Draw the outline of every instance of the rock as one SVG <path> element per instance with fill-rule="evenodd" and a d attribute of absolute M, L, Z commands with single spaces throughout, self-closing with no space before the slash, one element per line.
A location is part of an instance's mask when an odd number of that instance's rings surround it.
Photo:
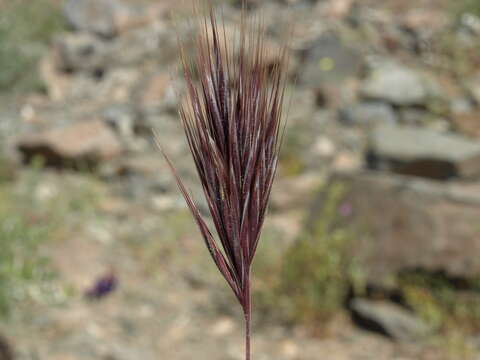
<path fill-rule="evenodd" d="M 137 66 L 147 60 L 154 60 L 159 63 L 164 64 L 174 61 L 178 61 L 178 52 L 177 35 L 173 29 L 163 24 L 159 23 L 139 28 L 131 31 L 117 38 L 109 43 L 107 60 L 110 66 Z"/>
<path fill-rule="evenodd" d="M 165 164 L 164 159 L 156 153 L 151 154 L 146 154 L 123 158 L 121 159 L 119 163 L 117 175 L 122 176 L 137 176 L 147 178 L 155 178 L 162 177 L 162 173 L 159 173 L 159 169 L 161 169 Z M 167 175 L 166 181 L 167 183 L 171 179 L 167 177 L 170 174 L 163 174 L 163 176 Z"/>
<path fill-rule="evenodd" d="M 316 140 L 313 146 L 312 145 L 312 149 L 315 154 L 320 156 L 321 158 L 328 159 L 332 158 L 337 152 L 337 150 L 334 143 L 333 142 L 329 137 L 325 136 L 321 136 L 316 139 Z"/>
<path fill-rule="evenodd" d="M 113 104 L 105 108 L 103 112 L 103 117 L 106 123 L 112 127 L 121 137 L 127 139 L 131 139 L 135 136 L 137 120 L 139 116 L 138 112 L 133 108 L 126 104 Z"/>
<path fill-rule="evenodd" d="M 480 115 L 474 111 L 469 113 L 463 113 L 455 114 L 452 119 L 454 125 L 457 131 L 465 135 L 476 138 L 480 138 Z"/>
<path fill-rule="evenodd" d="M 395 304 L 384 301 L 372 301 L 357 298 L 352 301 L 350 305 L 355 319 L 359 324 L 371 330 L 380 332 L 398 341 L 416 341 L 426 336 L 429 332 L 428 326 L 421 320 L 405 309 Z"/>
<path fill-rule="evenodd" d="M 450 111 L 453 115 L 462 114 L 473 112 L 474 108 L 474 105 L 470 99 L 463 97 L 458 97 L 451 100 L 450 103 L 449 109 Z"/>
<path fill-rule="evenodd" d="M 178 81 L 172 81 L 172 77 L 171 74 L 161 72 L 154 74 L 148 74 L 144 81 L 141 81 L 141 87 L 138 92 L 138 98 L 137 100 L 141 107 L 143 109 L 148 112 L 175 111 L 178 109 L 180 99 L 179 94 L 183 92 L 184 85 Z"/>
<path fill-rule="evenodd" d="M 328 0 L 326 6 L 326 12 L 329 17 L 334 18 L 341 19 L 346 17 L 350 12 L 354 4 L 354 0 Z"/>
<path fill-rule="evenodd" d="M 53 50 L 46 53 L 42 58 L 39 64 L 39 74 L 43 83 L 45 86 L 49 99 L 53 101 L 60 101 L 64 99 L 72 80 L 70 74 L 66 73 L 60 69 L 60 62 L 57 51 Z"/>
<path fill-rule="evenodd" d="M 264 51 L 259 67 L 265 67 L 270 69 L 279 64 L 281 60 L 281 56 L 283 49 L 281 45 L 267 32 L 263 43 L 262 50 Z M 241 43 L 237 28 L 231 24 L 225 24 L 225 29 L 224 33 L 228 49 L 236 58 L 240 56 Z M 296 63 L 296 59 L 293 53 L 291 55 L 289 48 L 285 49 L 289 58 L 287 73 L 290 74 Z M 209 42 L 213 43 L 213 38 L 211 33 L 208 33 L 207 37 Z M 187 51 L 195 49 L 195 46 L 186 46 Z M 220 50 L 226 57 L 224 46 Z M 190 35 L 194 40 L 195 33 Z M 191 53 L 192 57 L 195 54 Z M 221 36 L 223 39 L 223 34 Z"/>
<path fill-rule="evenodd" d="M 23 123 L 19 118 L 18 109 L 13 106 L 10 102 L 10 99 L 4 99 L 0 98 L 0 109 L 1 107 L 0 116 L 0 147 L 4 145 L 7 141 L 13 137 L 21 131 Z"/>
<path fill-rule="evenodd" d="M 14 359 L 14 355 L 12 349 L 8 340 L 2 336 L 0 334 L 0 360 L 12 360 Z"/>
<path fill-rule="evenodd" d="M 452 127 L 451 120 L 447 118 L 443 117 L 434 117 L 432 116 L 427 119 L 427 123 L 425 125 L 427 128 L 433 131 L 440 133 L 446 134 L 452 131 Z"/>
<path fill-rule="evenodd" d="M 166 73 L 159 73 L 147 79 L 147 83 L 145 88 L 141 96 L 141 103 L 147 106 L 158 105 L 163 99 L 167 91 L 169 85 L 171 81 L 171 77 Z"/>
<path fill-rule="evenodd" d="M 236 327 L 236 324 L 231 318 L 227 317 L 217 319 L 209 331 L 212 336 L 219 337 L 219 338 L 230 334 L 234 331 Z"/>
<path fill-rule="evenodd" d="M 75 30 L 87 32 L 109 38 L 131 28 L 148 22 L 151 19 L 139 9 L 136 9 L 123 3 L 118 0 L 68 0 L 64 8 L 64 13 L 67 21 Z"/>
<path fill-rule="evenodd" d="M 28 162 L 36 156 L 42 156 L 48 166 L 61 167 L 85 167 L 96 166 L 98 162 L 110 159 L 121 154 L 123 149 L 119 141 L 111 129 L 104 122 L 95 120 L 76 123 L 62 128 L 58 128 L 22 137 L 17 142 L 17 148 L 23 156 L 24 161 Z"/>
<path fill-rule="evenodd" d="M 52 82 L 49 86 L 49 94 L 55 101 L 63 101 L 59 104 L 69 104 L 67 108 L 74 108 L 78 110 L 84 107 L 89 110 L 80 112 L 87 113 L 95 112 L 111 103 L 126 103 L 131 101 L 133 91 L 141 77 L 141 73 L 140 69 L 133 67 L 119 67 L 110 69 L 106 71 L 101 70 L 92 72 L 78 72 L 64 81 L 56 82 L 55 77 L 51 78 Z"/>
<path fill-rule="evenodd" d="M 337 84 L 340 81 L 358 76 L 364 64 L 361 54 L 354 48 L 344 45 L 336 36 L 324 35 L 314 42 L 303 54 L 304 63 L 300 66 L 301 70 L 299 77 L 300 83 L 307 86 L 319 88 L 326 83 L 333 83 Z"/>
<path fill-rule="evenodd" d="M 399 109 L 398 113 L 399 115 L 401 125 L 418 126 L 422 126 L 426 124 L 431 115 L 428 111 L 418 108 L 412 108 L 408 107 Z"/>
<path fill-rule="evenodd" d="M 233 0 L 229 3 L 236 8 L 240 9 L 243 7 L 241 6 L 245 6 L 248 11 L 250 11 L 256 9 L 262 1 L 263 0 Z"/>
<path fill-rule="evenodd" d="M 64 13 L 67 21 L 73 28 L 77 30 L 90 32 L 107 37 L 115 36 L 116 31 L 112 12 L 113 13 L 119 7 L 119 3 L 114 0 L 68 0 L 64 9 Z"/>
<path fill-rule="evenodd" d="M 276 184 L 277 191 L 272 194 L 271 206 L 273 210 L 277 212 L 295 209 L 305 209 L 305 204 L 311 196 L 320 186 L 324 179 L 316 174 L 313 173 L 296 176 L 295 178 L 279 178 Z"/>
<path fill-rule="evenodd" d="M 159 13 L 154 11 L 148 8 L 144 8 L 128 6 L 124 6 L 118 7 L 118 11 L 114 13 L 114 23 L 117 34 L 121 35 L 126 32 L 149 24 L 155 21 Z"/>
<path fill-rule="evenodd" d="M 477 36 L 480 35 L 480 18 L 476 15 L 468 12 L 463 14 L 462 15 L 460 19 L 460 25 L 468 31 Z"/>
<path fill-rule="evenodd" d="M 122 141 L 125 147 L 128 152 L 142 152 L 149 148 L 152 134 L 151 129 L 147 127 L 143 112 L 137 107 L 133 105 L 125 103 L 113 103 L 107 106 L 102 112 L 102 120 L 112 128 Z M 107 167 L 101 170 L 108 170 L 108 166 L 111 164 L 107 164 Z"/>
<path fill-rule="evenodd" d="M 175 197 L 175 186 L 171 181 L 170 173 L 160 170 L 165 169 L 165 161 L 156 153 L 144 153 L 141 154 L 123 157 L 119 158 L 115 163 L 115 167 L 109 177 L 112 179 L 121 179 L 124 185 L 121 192 L 131 198 L 138 199 L 143 203 L 150 203 L 157 209 L 163 209 L 183 206 L 182 199 Z"/>
<path fill-rule="evenodd" d="M 480 143 L 468 139 L 459 135 L 441 133 L 427 129 L 412 127 L 403 127 L 386 125 L 375 128 L 371 134 L 368 155 L 368 162 L 371 169 L 387 169 L 397 173 L 444 180 L 455 177 L 468 178 L 480 175 Z"/>
<path fill-rule="evenodd" d="M 12 160 L 3 154 L 0 154 L 0 183 L 4 182 L 5 181 L 10 181 L 14 179 L 17 172 L 16 170 L 17 170 L 15 165 Z"/>
<path fill-rule="evenodd" d="M 480 103 L 480 75 L 473 75 L 466 83 L 466 87 L 471 97 L 475 102 L 478 106 Z"/>
<path fill-rule="evenodd" d="M 281 60 L 281 56 L 283 49 L 281 45 L 272 38 L 268 38 L 263 45 L 264 53 L 261 66 L 271 69 L 280 64 Z M 289 47 L 284 51 L 286 51 L 288 60 L 286 71 L 290 76 L 294 71 L 298 66 L 298 62 L 295 54 L 291 53 Z"/>
<path fill-rule="evenodd" d="M 389 102 L 394 105 L 401 106 L 424 105 L 432 91 L 427 83 L 427 79 L 416 71 L 402 65 L 386 62 L 378 65 L 363 83 L 361 87 L 361 94 L 364 98 Z"/>
<path fill-rule="evenodd" d="M 194 5 L 196 1 L 194 0 L 174 1 L 170 1 L 157 1 L 149 3 L 146 10 L 146 13 L 150 14 L 154 17 L 159 18 L 169 18 L 169 19 L 178 15 L 186 15 L 191 16 Z"/>
<path fill-rule="evenodd" d="M 448 14 L 444 12 L 442 8 L 428 8 L 428 9 L 421 7 L 409 7 L 403 16 L 402 15 L 401 26 L 404 28 L 414 32 L 421 38 L 426 39 L 430 38 L 430 34 L 435 34 L 441 31 L 446 26 L 448 26 L 451 20 L 448 18 Z M 424 35 L 428 34 L 428 36 Z"/>
<path fill-rule="evenodd" d="M 152 25 L 133 30 L 122 36 L 109 41 L 100 39 L 89 33 L 75 33 L 59 36 L 54 43 L 55 61 L 58 69 L 71 72 L 80 70 L 87 71 L 94 71 L 98 69 L 104 70 L 116 67 L 137 66 L 150 58 L 162 63 L 166 63 L 178 60 L 178 56 L 175 33 L 164 26 L 156 26 Z"/>
<path fill-rule="evenodd" d="M 359 157 L 357 152 L 349 151 L 342 151 L 337 154 L 332 164 L 333 170 L 341 172 L 353 172 L 357 171 L 362 168 L 363 164 L 362 159 Z"/>
<path fill-rule="evenodd" d="M 107 51 L 105 43 L 92 35 L 88 33 L 71 34 L 63 35 L 55 40 L 54 47 L 56 54 L 57 67 L 62 71 L 67 72 L 72 72 L 80 70 L 94 71 L 97 69 L 103 69 L 105 66 Z"/>
<path fill-rule="evenodd" d="M 349 248 L 367 282 L 375 286 L 386 287 L 394 286 L 397 274 L 414 269 L 429 271 L 440 271 L 454 278 L 473 278 L 480 275 L 480 239 L 477 226 L 480 213 L 480 183 L 451 182 L 447 183 L 397 175 L 364 172 L 355 174 L 338 174 L 329 181 L 336 186 L 343 185 L 347 190 L 342 203 L 349 204 L 352 213 L 351 222 L 360 224 L 361 231 L 352 239 Z M 316 198 L 311 213 L 310 224 L 315 224 L 320 213 L 322 202 L 326 193 L 324 189 Z"/>
<path fill-rule="evenodd" d="M 348 125 L 363 125 L 388 124 L 395 124 L 398 120 L 392 106 L 388 104 L 380 102 L 365 102 L 356 104 L 345 107 L 339 111 L 339 116 L 341 121 Z"/>

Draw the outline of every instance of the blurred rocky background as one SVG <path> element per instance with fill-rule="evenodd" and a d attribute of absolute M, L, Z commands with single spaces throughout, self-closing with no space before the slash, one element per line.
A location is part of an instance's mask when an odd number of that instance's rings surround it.
<path fill-rule="evenodd" d="M 266 46 L 275 49 L 294 23 L 290 52 L 289 120 L 278 177 L 255 266 L 255 353 L 258 360 L 370 359 L 381 360 L 480 360 L 480 0 L 248 0 L 248 16 L 263 15 L 269 37 Z M 238 306 L 212 263 L 191 218 L 152 139 L 152 127 L 198 199 L 200 191 L 176 113 L 183 89 L 176 36 L 190 43 L 193 1 L 149 0 L 0 0 L 0 360 L 64 360 L 243 359 L 243 330 Z M 240 0 L 220 1 L 228 29 L 239 24 Z M 277 60 L 273 50 L 266 66 L 273 66 Z"/>

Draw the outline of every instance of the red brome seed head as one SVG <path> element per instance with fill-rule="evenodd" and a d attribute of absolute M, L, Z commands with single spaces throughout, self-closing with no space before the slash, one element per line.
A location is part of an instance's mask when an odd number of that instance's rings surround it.
<path fill-rule="evenodd" d="M 252 26 L 247 23 L 244 9 L 239 30 L 232 41 L 223 24 L 219 26 L 212 6 L 200 24 L 200 31 L 196 37 L 194 55 L 188 55 L 181 45 L 181 53 L 186 84 L 186 99 L 180 109 L 180 115 L 184 130 L 205 196 L 217 235 L 213 235 L 190 194 L 187 190 L 168 157 L 164 154 L 215 263 L 225 278 L 246 313 L 250 314 L 250 270 L 261 232 L 277 167 L 280 146 L 285 122 L 281 119 L 286 83 L 287 52 L 285 47 L 280 47 L 277 54 L 271 54 L 272 46 L 267 47 L 264 28 L 258 18 Z M 273 58 L 277 60 L 273 63 L 267 63 Z"/>

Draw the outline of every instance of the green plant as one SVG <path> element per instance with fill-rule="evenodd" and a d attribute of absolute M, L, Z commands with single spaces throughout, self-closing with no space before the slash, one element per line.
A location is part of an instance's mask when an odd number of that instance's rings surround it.
<path fill-rule="evenodd" d="M 30 302 L 51 304 L 63 302 L 67 296 L 66 289 L 57 281 L 48 259 L 43 252 L 45 246 L 71 235 L 74 229 L 83 227 L 87 218 L 93 216 L 94 205 L 102 195 L 93 177 L 64 174 L 60 175 L 44 170 L 42 158 L 36 158 L 28 169 L 18 171 L 14 182 L 6 180 L 0 182 L 0 317 L 18 313 L 13 311 L 18 305 Z"/>
<path fill-rule="evenodd" d="M 32 208 L 25 206 L 32 203 L 15 193 L 12 184 L 0 184 L 0 316 L 5 316 L 9 314 L 13 303 L 30 298 L 34 289 L 39 287 L 53 275 L 46 265 L 46 259 L 39 254 L 39 246 L 48 241 L 51 231 L 51 224 Z"/>
<path fill-rule="evenodd" d="M 353 227 L 338 220 L 341 218 L 340 209 L 345 193 L 345 187 L 340 184 L 333 184 L 327 190 L 323 208 L 312 228 L 304 233 L 290 249 L 286 255 L 280 288 L 285 293 L 291 294 L 291 302 L 289 312 L 290 317 L 306 322 L 320 320 L 327 320 L 343 306 L 349 290 L 353 283 L 354 274 L 357 270 L 352 259 L 347 252 L 349 244 L 355 235 Z"/>
<path fill-rule="evenodd" d="M 41 89 L 42 84 L 37 73 L 37 63 L 53 35 L 66 27 L 59 7 L 49 0 L 11 0 L 4 5 L 0 6 L 0 69 L 0 91 L 28 91 Z"/>
<path fill-rule="evenodd" d="M 445 351 L 451 359 L 471 359 L 475 351 L 474 346 L 469 340 L 478 333 L 480 326 L 480 283 L 478 278 L 466 279 L 453 279 L 440 272 L 432 272 L 416 270 L 404 272 L 397 277 L 398 285 L 402 292 L 406 303 L 411 308 L 427 323 L 436 331 L 436 335 L 430 341 Z"/>
<path fill-rule="evenodd" d="M 4 156 L 0 154 L 0 184 L 1 184 L 8 181 L 12 179 L 14 171 L 13 166 L 9 160 Z"/>
<path fill-rule="evenodd" d="M 194 225 L 191 220 L 191 215 L 186 209 L 181 210 L 173 210 L 164 215 L 156 224 L 154 229 L 147 233 L 146 236 L 139 237 L 137 228 L 132 230 L 125 239 L 132 251 L 140 260 L 145 271 L 150 274 L 157 274 L 159 271 L 158 266 L 166 264 L 175 268 L 181 268 L 186 267 L 189 261 L 188 257 L 196 255 L 181 256 L 190 251 L 197 255 L 198 248 L 191 249 L 189 246 L 185 246 L 185 238 L 188 238 L 195 230 Z M 161 241 L 158 241 L 158 233 L 161 233 Z M 178 253 L 178 248 L 182 248 L 182 254 Z M 165 274 L 164 270 L 161 274 Z"/>
<path fill-rule="evenodd" d="M 280 162 L 283 176 L 293 177 L 299 175 L 305 171 L 306 166 L 301 156 L 299 156 L 306 147 L 302 140 L 301 136 L 297 134 L 300 130 L 294 130 L 296 131 L 291 131 L 286 134 L 283 147 L 280 156 Z"/>
<path fill-rule="evenodd" d="M 349 291 L 353 288 L 359 291 L 363 288 L 363 279 L 361 268 L 347 251 L 351 242 L 358 232 L 357 226 L 352 223 L 344 211 L 348 204 L 344 203 L 345 187 L 341 184 L 331 184 L 328 188 L 323 190 L 325 195 L 322 208 L 311 227 L 304 231 L 296 241 L 281 255 L 277 255 L 262 266 L 266 271 L 259 271 L 262 287 L 257 288 L 260 305 L 266 310 L 270 307 L 276 310 L 275 316 L 289 323 L 303 323 L 307 325 L 314 325 L 323 324 L 340 311 L 344 305 Z"/>
<path fill-rule="evenodd" d="M 466 332 L 474 332 L 480 329 L 480 287 L 478 279 L 465 279 L 461 281 L 461 286 L 458 285 L 459 280 L 454 280 L 450 279 L 441 273 L 418 272 L 408 272 L 400 275 L 398 281 L 400 287 L 405 296 L 406 303 L 410 306 L 433 327 L 444 333 L 462 330 Z"/>
<path fill-rule="evenodd" d="M 476 0 L 462 0 L 460 1 L 455 1 L 454 7 L 454 11 L 457 15 L 459 14 L 470 13 L 477 16 L 480 16 L 480 1 Z"/>

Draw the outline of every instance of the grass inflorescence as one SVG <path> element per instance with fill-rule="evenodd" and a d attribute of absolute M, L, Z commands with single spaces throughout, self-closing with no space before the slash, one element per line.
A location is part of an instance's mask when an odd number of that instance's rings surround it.
<path fill-rule="evenodd" d="M 214 10 L 211 4 L 207 15 L 199 25 L 200 30 L 195 41 L 196 46 L 194 55 L 188 55 L 182 48 L 181 53 L 185 80 L 187 85 L 186 100 L 180 109 L 180 115 L 186 136 L 217 235 L 214 236 L 192 197 L 176 172 L 172 162 L 166 157 L 189 208 L 193 215 L 212 258 L 235 295 L 244 312 L 246 325 L 246 358 L 250 360 L 251 286 L 251 267 L 258 244 L 276 171 L 284 125 L 282 113 L 286 82 L 285 73 L 287 61 L 286 47 L 280 48 L 277 62 L 272 66 L 266 66 L 265 29 L 258 18 L 252 26 L 247 23 L 244 7 L 236 39 L 238 44 L 237 50 L 227 36 L 225 26 L 219 24 Z"/>

